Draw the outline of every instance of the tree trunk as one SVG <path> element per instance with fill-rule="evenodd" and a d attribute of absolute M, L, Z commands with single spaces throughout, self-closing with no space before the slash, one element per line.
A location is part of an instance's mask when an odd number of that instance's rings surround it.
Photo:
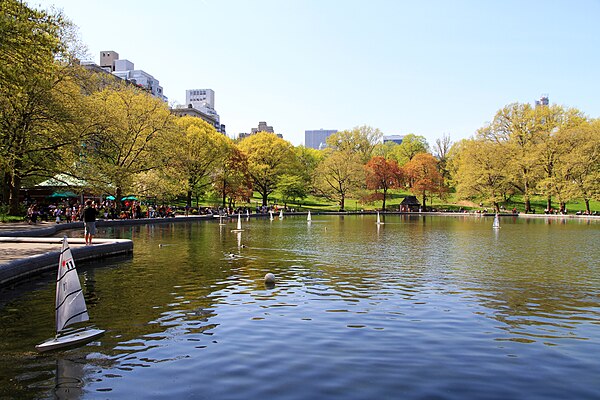
<path fill-rule="evenodd" d="M 427 212 L 425 211 L 427 211 L 426 204 L 426 196 L 427 195 L 423 194 L 423 200 L 422 198 L 423 202 L 422 204 L 423 206 L 423 211 Z"/>
<path fill-rule="evenodd" d="M 526 197 L 525 200 L 525 213 L 527 213 L 531 212 L 531 203 L 529 197 Z"/>
<path fill-rule="evenodd" d="M 341 205 L 340 211 L 344 211 L 345 207 L 345 195 L 343 195 L 341 196 L 340 207 Z"/>
<path fill-rule="evenodd" d="M 560 207 L 559 205 L 560 209 L 560 213 L 566 213 L 566 203 L 564 202 L 560 202 Z"/>
<path fill-rule="evenodd" d="M 16 175 L 12 175 L 11 179 L 8 181 L 9 191 L 9 215 L 19 215 L 20 211 L 19 202 L 19 193 L 21 185 L 21 181 L 20 177 Z"/>
<path fill-rule="evenodd" d="M 119 186 L 117 186 L 115 194 L 115 200 L 117 217 L 120 218 L 121 210 L 122 209 L 121 204 L 122 192 L 122 188 Z"/>
<path fill-rule="evenodd" d="M 186 202 L 186 206 L 189 208 L 191 208 L 192 202 L 192 191 L 190 190 L 187 191 Z"/>
<path fill-rule="evenodd" d="M 590 205 L 590 200 L 587 198 L 585 198 L 584 201 L 585 201 L 586 209 L 587 213 L 590 214 L 591 214 Z"/>
<path fill-rule="evenodd" d="M 383 198 L 382 211 L 385 211 L 386 207 L 386 203 L 387 189 L 384 189 L 383 192 Z"/>
<path fill-rule="evenodd" d="M 268 202 L 268 195 L 266 192 L 262 194 L 262 204 L 263 206 L 267 206 Z"/>
<path fill-rule="evenodd" d="M 223 180 L 222 200 L 222 207 L 225 208 L 226 206 L 226 189 L 227 185 L 226 180 Z"/>
<path fill-rule="evenodd" d="M 548 196 L 547 199 L 547 209 L 549 213 L 552 208 L 552 200 L 551 196 Z"/>

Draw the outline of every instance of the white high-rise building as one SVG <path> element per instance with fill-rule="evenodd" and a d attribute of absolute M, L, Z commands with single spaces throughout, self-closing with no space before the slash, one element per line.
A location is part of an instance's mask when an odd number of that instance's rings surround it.
<path fill-rule="evenodd" d="M 209 107 L 213 109 L 215 108 L 215 92 L 211 89 L 193 89 L 189 90 L 186 90 L 186 105 L 192 104 L 193 108 L 199 109 L 202 107 Z"/>
<path fill-rule="evenodd" d="M 186 91 L 186 106 L 189 108 L 193 108 L 213 117 L 220 124 L 220 118 L 218 114 L 215 109 L 215 92 L 211 89 L 191 89 Z"/>
<path fill-rule="evenodd" d="M 191 89 L 186 91 L 186 102 L 185 106 L 178 106 L 172 110 L 173 113 L 180 116 L 187 115 L 201 118 L 215 127 L 216 131 L 226 134 L 226 129 L 225 125 L 220 123 L 220 117 L 214 108 L 215 102 L 215 92 L 211 89 Z"/>
<path fill-rule="evenodd" d="M 111 51 L 102 51 L 100 54 L 100 67 L 120 78 L 143 88 L 149 92 L 154 96 L 166 102 L 169 99 L 163 94 L 163 89 L 158 80 L 148 73 L 142 70 L 135 70 L 133 62 L 125 59 L 119 59 L 118 53 Z"/>

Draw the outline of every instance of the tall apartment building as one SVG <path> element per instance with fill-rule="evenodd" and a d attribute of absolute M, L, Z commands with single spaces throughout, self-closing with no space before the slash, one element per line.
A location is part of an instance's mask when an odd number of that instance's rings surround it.
<path fill-rule="evenodd" d="M 316 149 L 321 149 L 326 147 L 326 139 L 331 135 L 338 132 L 337 130 L 328 130 L 320 129 L 318 130 L 305 130 L 305 147 Z"/>
<path fill-rule="evenodd" d="M 186 91 L 186 106 L 178 106 L 171 110 L 173 114 L 180 116 L 186 115 L 200 118 L 214 126 L 217 131 L 225 135 L 226 135 L 226 126 L 220 123 L 220 117 L 214 108 L 215 102 L 215 92 L 211 89 L 191 89 Z"/>
<path fill-rule="evenodd" d="M 130 82 L 146 90 L 155 97 L 156 97 L 166 102 L 168 99 L 164 95 L 162 86 L 160 86 L 159 80 L 155 78 L 150 74 L 142 70 L 136 70 L 134 67 L 134 63 L 125 59 L 119 59 L 119 54 L 114 51 L 100 51 L 100 67 L 105 70 L 122 79 Z"/>

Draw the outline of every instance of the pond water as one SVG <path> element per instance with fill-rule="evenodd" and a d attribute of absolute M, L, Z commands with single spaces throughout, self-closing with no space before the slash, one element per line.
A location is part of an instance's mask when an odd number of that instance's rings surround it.
<path fill-rule="evenodd" d="M 133 257 L 78 265 L 92 323 L 108 332 L 99 340 L 76 349 L 38 355 L 33 346 L 53 335 L 54 273 L 0 292 L 0 398 L 95 398 L 316 399 L 358 399 L 393 398 L 416 399 L 599 399 L 600 395 L 600 222 L 585 220 L 503 218 L 500 230 L 492 230 L 490 218 L 385 215 L 385 225 L 376 225 L 374 216 L 314 216 L 311 225 L 302 217 L 287 217 L 282 220 L 244 219 L 242 233 L 233 233 L 234 220 L 220 227 L 217 220 L 101 229 L 98 236 L 134 239 Z M 269 271 L 278 278 L 275 287 L 266 287 L 262 278 Z"/>

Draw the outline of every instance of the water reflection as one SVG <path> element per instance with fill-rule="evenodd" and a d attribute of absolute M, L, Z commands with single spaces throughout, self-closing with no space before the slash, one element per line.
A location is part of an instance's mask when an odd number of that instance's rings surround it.
<path fill-rule="evenodd" d="M 11 381 L 0 382 L 23 396 L 34 387 L 85 397 L 85 392 L 117 398 L 135 397 L 142 390 L 155 396 L 231 398 L 240 393 L 253 398 L 321 398 L 384 398 L 400 392 L 416 397 L 481 398 L 492 392 L 503 398 L 521 397 L 540 398 L 550 387 L 558 395 L 582 398 L 595 389 L 592 383 L 564 390 L 555 375 L 574 375 L 591 383 L 600 370 L 592 355 L 598 353 L 600 277 L 595 246 L 600 238 L 599 226 L 574 223 L 547 225 L 545 221 L 502 220 L 502 229 L 493 231 L 490 218 L 440 218 L 386 215 L 385 225 L 375 225 L 375 216 L 337 218 L 314 216 L 311 225 L 303 218 L 288 217 L 280 223 L 250 219 L 242 232 L 231 232 L 236 220 L 224 227 L 215 222 L 127 227 L 110 233 L 135 240 L 135 255 L 108 268 L 90 269 L 81 273 L 94 324 L 110 330 L 98 343 L 65 354 L 50 367 L 46 356 L 24 356 L 41 334 L 20 319 L 27 314 L 30 324 L 43 327 L 53 292 L 50 285 L 6 303 L 0 312 L 0 334 L 9 339 L 1 345 L 3 359 L 18 360 L 19 368 L 3 364 L 0 369 Z M 266 287 L 263 279 L 268 271 L 278 276 L 276 286 Z M 537 364 L 553 365 L 551 370 L 539 371 Z M 522 380 L 533 372 L 537 379 Z M 47 382 L 54 373 L 57 384 Z M 158 382 L 174 382 L 166 388 Z"/>

